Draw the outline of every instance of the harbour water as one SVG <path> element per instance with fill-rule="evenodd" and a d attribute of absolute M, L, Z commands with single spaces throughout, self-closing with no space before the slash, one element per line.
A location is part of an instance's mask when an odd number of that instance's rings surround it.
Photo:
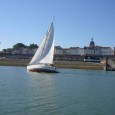
<path fill-rule="evenodd" d="M 115 72 L 108 72 L 100 70 L 90 70 L 68 69 L 59 69 L 60 73 L 56 74 L 36 73 L 31 73 L 26 71 L 26 67 L 16 67 L 4 66 L 0 66 L 0 115 L 115 115 Z"/>

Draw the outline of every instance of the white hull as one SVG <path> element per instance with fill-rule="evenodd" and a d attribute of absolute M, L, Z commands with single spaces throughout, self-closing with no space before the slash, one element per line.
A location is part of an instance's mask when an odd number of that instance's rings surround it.
<path fill-rule="evenodd" d="M 96 62 L 100 63 L 100 60 L 96 59 L 84 59 L 84 62 Z"/>
<path fill-rule="evenodd" d="M 31 65 L 27 66 L 27 70 L 29 71 L 36 72 L 41 72 L 54 73 L 58 73 L 58 72 L 55 67 L 48 65 L 41 64 L 37 65 Z"/>

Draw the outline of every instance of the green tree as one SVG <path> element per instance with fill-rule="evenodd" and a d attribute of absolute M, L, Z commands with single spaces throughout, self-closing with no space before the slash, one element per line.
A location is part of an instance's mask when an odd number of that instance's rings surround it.
<path fill-rule="evenodd" d="M 27 47 L 31 49 L 38 48 L 37 44 L 31 44 Z"/>
<path fill-rule="evenodd" d="M 8 48 L 6 49 L 1 50 L 4 52 L 12 52 L 12 48 Z"/>
<path fill-rule="evenodd" d="M 5 49 L 2 50 L 3 52 L 7 52 L 7 50 Z"/>
<path fill-rule="evenodd" d="M 24 44 L 22 43 L 18 43 L 14 45 L 13 48 L 14 49 L 24 48 L 28 47 Z"/>

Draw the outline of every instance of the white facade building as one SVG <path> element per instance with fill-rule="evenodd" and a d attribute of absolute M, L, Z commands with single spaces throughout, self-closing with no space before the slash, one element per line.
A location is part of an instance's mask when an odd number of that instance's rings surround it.
<path fill-rule="evenodd" d="M 95 42 L 93 41 L 93 37 L 90 42 L 88 47 L 81 48 L 77 47 L 63 48 L 59 46 L 55 46 L 54 54 L 55 53 L 57 55 L 63 55 L 78 56 L 85 56 L 83 55 L 88 56 L 86 55 L 95 56 L 108 56 L 115 55 L 115 46 L 113 50 L 111 47 L 107 47 L 95 46 Z M 34 55 L 37 49 L 37 48 L 32 49 L 26 48 L 21 48 L 17 49 L 14 49 L 12 52 L 12 54 L 28 54 L 26 55 L 31 54 L 29 55 L 33 54 Z"/>
<path fill-rule="evenodd" d="M 18 49 L 14 49 L 12 52 L 13 55 L 18 54 L 28 54 L 26 55 L 30 54 L 34 55 L 37 50 L 37 48 L 32 49 L 26 48 L 20 48 Z"/>
<path fill-rule="evenodd" d="M 101 55 L 105 56 L 109 56 L 114 55 L 114 50 L 110 47 L 102 47 L 100 48 L 101 52 Z"/>
<path fill-rule="evenodd" d="M 101 55 L 101 51 L 99 46 L 95 46 L 95 42 L 94 42 L 92 37 L 90 44 L 89 43 L 89 47 L 84 47 L 84 54 L 86 55 L 90 55 L 97 56 Z"/>
<path fill-rule="evenodd" d="M 23 54 L 27 54 L 32 55 L 30 54 L 34 55 L 38 48 L 31 49 L 27 48 L 23 49 L 22 55 Z"/>
<path fill-rule="evenodd" d="M 54 49 L 55 54 L 59 54 L 57 55 L 63 54 L 63 49 L 59 46 L 55 46 L 55 51 Z"/>
<path fill-rule="evenodd" d="M 71 55 L 77 55 L 77 51 L 78 47 L 70 47 L 68 50 L 68 54 Z"/>
<path fill-rule="evenodd" d="M 80 56 L 84 55 L 84 48 L 75 47 L 71 47 L 68 49 L 68 53 L 71 55 L 82 55 Z"/>
<path fill-rule="evenodd" d="M 84 54 L 84 48 L 78 48 L 77 50 L 77 54 L 83 56 Z"/>
<path fill-rule="evenodd" d="M 84 47 L 84 54 L 87 55 L 93 55 L 94 56 L 101 55 L 101 52 L 99 47 L 89 48 L 91 47 Z"/>

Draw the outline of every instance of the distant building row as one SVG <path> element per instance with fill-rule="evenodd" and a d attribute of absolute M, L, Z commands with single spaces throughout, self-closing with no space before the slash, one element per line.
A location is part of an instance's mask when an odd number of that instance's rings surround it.
<path fill-rule="evenodd" d="M 88 55 L 97 56 L 110 56 L 115 55 L 115 47 L 113 50 L 111 47 L 107 47 L 95 46 L 95 44 L 93 40 L 94 39 L 92 39 L 89 45 L 89 47 L 80 48 L 78 47 L 62 48 L 59 46 L 55 46 L 55 54 L 58 55 L 75 55 L 84 56 Z M 12 51 L 12 54 L 27 54 L 27 55 L 31 54 L 31 55 L 35 54 L 35 53 L 37 49 L 38 48 L 34 49 L 22 48 L 18 48 L 20 49 L 16 49 Z"/>
<path fill-rule="evenodd" d="M 95 42 L 93 40 L 93 38 L 89 44 L 89 47 L 80 48 L 78 47 L 74 47 L 66 48 L 64 49 L 59 46 L 56 46 L 55 49 L 55 54 L 61 55 L 65 54 L 66 55 L 75 55 L 88 56 L 86 55 L 93 56 L 110 56 L 115 55 L 115 46 L 113 50 L 111 47 L 109 47 L 95 46 Z"/>

